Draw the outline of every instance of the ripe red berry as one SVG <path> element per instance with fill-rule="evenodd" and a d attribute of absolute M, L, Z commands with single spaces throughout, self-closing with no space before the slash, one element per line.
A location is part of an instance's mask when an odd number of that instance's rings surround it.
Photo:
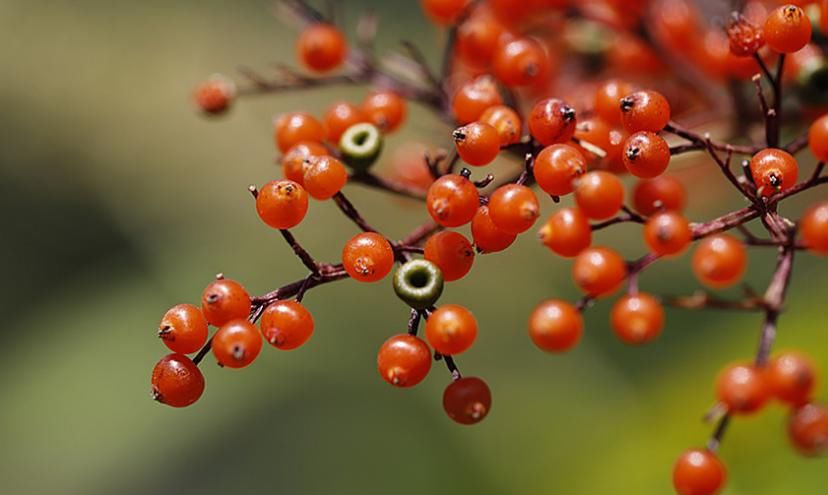
<path fill-rule="evenodd" d="M 220 278 L 210 283 L 204 290 L 202 296 L 202 312 L 208 322 L 212 325 L 219 327 L 232 320 L 249 317 L 251 306 L 251 299 L 247 292 L 242 285 L 233 280 Z"/>
<path fill-rule="evenodd" d="M 329 154 L 327 149 L 321 143 L 310 141 L 304 141 L 296 144 L 289 149 L 283 156 L 281 162 L 283 166 L 283 173 L 285 178 L 294 182 L 300 185 L 304 185 L 304 176 L 306 165 L 306 160 L 311 157 L 318 156 L 325 156 Z"/>
<path fill-rule="evenodd" d="M 620 101 L 622 123 L 625 129 L 631 133 L 646 131 L 653 133 L 661 131 L 669 122 L 671 114 L 670 106 L 666 99 L 660 93 L 650 90 L 644 90 L 635 92 L 624 97 Z"/>
<path fill-rule="evenodd" d="M 269 305 L 262 314 L 260 325 L 262 334 L 265 340 L 273 346 L 282 350 L 292 350 L 304 344 L 312 335 L 314 328 L 314 320 L 309 311 L 300 303 L 296 301 L 288 300 L 286 301 L 277 301 Z"/>
<path fill-rule="evenodd" d="M 581 313 L 571 304 L 565 301 L 554 299 L 550 299 L 542 302 L 534 309 L 529 318 L 529 334 L 535 345 L 541 349 L 550 352 L 564 352 L 570 350 L 577 344 L 581 337 L 583 329 L 583 319 Z"/>
<path fill-rule="evenodd" d="M 595 113 L 602 119 L 611 125 L 617 125 L 621 124 L 621 99 L 633 92 L 633 86 L 627 82 L 615 79 L 611 79 L 606 81 L 600 85 L 596 91 L 593 104 Z"/>
<path fill-rule="evenodd" d="M 500 137 L 495 129 L 491 126 L 487 124 L 477 122 L 473 122 L 457 129 L 452 134 L 459 157 L 467 164 L 475 166 L 482 166 L 491 163 L 497 156 L 500 151 Z"/>
<path fill-rule="evenodd" d="M 280 115 L 274 122 L 274 140 L 279 150 L 284 153 L 295 145 L 301 142 L 309 141 L 318 143 L 323 141 L 325 137 L 325 131 L 323 125 L 315 118 L 311 115 L 304 112 L 293 112 Z"/>
<path fill-rule="evenodd" d="M 807 404 L 794 410 L 789 418 L 788 427 L 788 436 L 794 447 L 801 453 L 808 456 L 816 456 L 828 452 L 828 408 L 815 404 Z"/>
<path fill-rule="evenodd" d="M 531 135 L 541 144 L 545 146 L 561 143 L 565 143 L 571 140 L 575 132 L 577 122 L 575 110 L 564 101 L 553 98 L 549 98 L 536 102 L 528 117 L 528 124 Z"/>
<path fill-rule="evenodd" d="M 309 69 L 320 72 L 324 72 L 334 69 L 343 63 L 348 52 L 347 42 L 344 36 L 336 27 L 326 23 L 316 23 L 309 26 L 303 30 L 298 39 L 296 47 L 298 59 Z"/>
<path fill-rule="evenodd" d="M 394 254 L 391 244 L 381 235 L 371 232 L 365 232 L 355 236 L 346 243 L 343 249 L 342 256 L 343 266 L 350 276 L 356 280 L 363 282 L 375 282 L 381 280 L 391 271 L 394 261 Z"/>
<path fill-rule="evenodd" d="M 754 55 L 765 43 L 763 31 L 762 27 L 755 24 L 742 14 L 734 13 L 729 21 L 726 29 L 729 40 L 729 46 L 731 54 L 741 57 L 746 57 Z"/>
<path fill-rule="evenodd" d="M 623 185 L 618 177 L 608 172 L 602 171 L 591 171 L 576 179 L 574 193 L 576 203 L 582 212 L 592 219 L 601 220 L 610 218 L 620 211 L 624 200 L 624 189 Z"/>
<path fill-rule="evenodd" d="M 828 114 L 827 114 L 820 117 L 813 122 L 809 129 L 809 136 L 808 145 L 813 155 L 820 161 L 824 162 L 828 161 Z"/>
<path fill-rule="evenodd" d="M 778 53 L 793 53 L 807 45 L 811 38 L 812 30 L 810 20 L 805 12 L 799 7 L 790 4 L 778 7 L 769 13 L 764 23 L 764 37 L 769 47 Z"/>
<path fill-rule="evenodd" d="M 682 183 L 674 177 L 669 175 L 662 175 L 652 179 L 639 180 L 636 184 L 633 191 L 633 204 L 636 210 L 643 215 L 647 216 L 652 215 L 661 210 L 681 212 L 684 209 L 686 201 L 686 192 Z"/>
<path fill-rule="evenodd" d="M 475 424 L 483 420 L 490 411 L 492 401 L 490 389 L 483 379 L 475 377 L 463 377 L 451 382 L 444 391 L 443 400 L 443 408 L 451 419 L 460 424 L 467 425 Z"/>
<path fill-rule="evenodd" d="M 541 242 L 558 255 L 566 257 L 573 257 L 590 246 L 592 238 L 592 230 L 587 216 L 578 208 L 564 208 L 553 213 L 541 228 L 538 233 Z"/>
<path fill-rule="evenodd" d="M 247 319 L 235 319 L 224 324 L 214 335 L 212 341 L 212 351 L 218 363 L 222 366 L 232 368 L 244 368 L 253 362 L 259 354 L 262 346 L 262 338 L 257 328 Z"/>
<path fill-rule="evenodd" d="M 632 175 L 642 178 L 652 178 L 664 173 L 670 161 L 670 152 L 669 147 L 665 140 L 656 134 L 646 131 L 633 133 L 624 144 L 623 161 L 625 166 Z"/>
<path fill-rule="evenodd" d="M 662 256 L 676 255 L 684 251 L 689 245 L 692 239 L 693 235 L 692 231 L 686 218 L 679 213 L 672 211 L 665 211 L 667 212 L 658 213 L 650 217 L 645 224 L 644 229 L 644 240 L 652 253 Z"/>
<path fill-rule="evenodd" d="M 722 288 L 730 286 L 739 281 L 745 272 L 747 261 L 747 253 L 744 244 L 737 239 L 727 234 L 720 234 L 703 239 L 699 244 L 693 254 L 692 263 L 694 274 L 701 283 L 713 288 Z"/>
<path fill-rule="evenodd" d="M 290 180 L 270 181 L 260 189 L 256 197 L 256 210 L 262 221 L 274 229 L 291 229 L 303 221 L 308 209 L 308 194 L 302 186 Z"/>
<path fill-rule="evenodd" d="M 488 205 L 491 219 L 497 227 L 506 232 L 517 234 L 524 232 L 532 227 L 540 214 L 540 207 L 536 196 L 532 190 L 526 186 L 515 184 L 508 184 L 498 188 L 491 194 Z"/>
<path fill-rule="evenodd" d="M 421 4 L 424 11 L 433 22 L 440 25 L 450 25 L 455 23 L 466 7 L 469 0 L 421 0 Z"/>
<path fill-rule="evenodd" d="M 650 342 L 659 336 L 663 328 L 665 316 L 661 303 L 653 296 L 643 293 L 632 295 L 627 295 L 620 298 L 613 306 L 610 317 L 610 323 L 616 335 L 622 342 L 633 345 L 641 345 Z"/>
<path fill-rule="evenodd" d="M 152 396 L 154 400 L 172 407 L 184 407 L 192 404 L 200 398 L 203 392 L 205 384 L 203 376 L 200 370 L 188 357 L 181 354 L 173 353 L 162 358 L 154 367 L 151 380 L 152 388 Z"/>
<path fill-rule="evenodd" d="M 447 304 L 440 307 L 431 314 L 426 323 L 426 337 L 429 343 L 439 353 L 445 355 L 455 355 L 466 351 L 473 343 L 477 335 L 478 327 L 475 318 L 469 310 L 461 306 L 453 304 Z"/>
<path fill-rule="evenodd" d="M 540 188 L 549 194 L 560 196 L 573 192 L 573 180 L 586 172 L 587 167 L 585 158 L 577 149 L 572 146 L 564 144 L 556 144 L 545 148 L 538 154 L 534 161 L 533 174 Z"/>
<path fill-rule="evenodd" d="M 457 54 L 466 62 L 476 65 L 488 65 L 491 61 L 498 46 L 501 42 L 505 32 L 504 28 L 494 16 L 474 13 L 472 17 L 465 21 L 458 27 L 456 40 Z"/>
<path fill-rule="evenodd" d="M 589 117 L 585 119 L 579 119 L 575 130 L 574 137 L 577 143 L 575 147 L 588 159 L 590 164 L 601 162 L 601 158 L 590 150 L 594 149 L 586 144 L 588 143 L 597 147 L 606 152 L 608 156 L 614 152 L 610 134 L 612 130 L 606 122 L 597 117 Z M 618 154 L 620 160 L 620 147 L 615 146 L 619 148 Z"/>
<path fill-rule="evenodd" d="M 411 387 L 417 385 L 427 376 L 432 364 L 432 354 L 426 343 L 421 339 L 415 336 L 407 334 L 400 334 L 391 337 L 382 344 L 378 353 L 377 360 L 378 371 L 382 378 L 390 384 L 399 387 Z"/>
<path fill-rule="evenodd" d="M 480 206 L 472 219 L 471 230 L 474 243 L 479 251 L 485 253 L 492 253 L 504 250 L 510 246 L 516 238 L 515 234 L 508 233 L 497 227 L 491 219 L 488 206 Z"/>
<path fill-rule="evenodd" d="M 627 274 L 626 263 L 617 252 L 603 247 L 592 247 L 581 251 L 575 259 L 572 270 L 572 276 L 574 281 L 584 293 L 593 297 L 599 297 L 606 296 L 616 291 L 625 279 Z"/>
<path fill-rule="evenodd" d="M 326 131 L 326 136 L 329 143 L 338 144 L 343 133 L 349 128 L 356 124 L 369 121 L 360 107 L 347 102 L 337 102 L 328 109 L 324 116 L 323 121 Z"/>
<path fill-rule="evenodd" d="M 724 486 L 727 479 L 727 472 L 725 467 L 715 454 L 706 449 L 693 449 L 683 453 L 676 462 L 673 472 L 673 484 L 676 491 L 679 495 L 716 495 Z"/>
<path fill-rule="evenodd" d="M 505 85 L 509 87 L 516 87 L 532 85 L 547 78 L 551 68 L 551 62 L 545 49 L 539 42 L 532 38 L 521 37 L 501 44 L 496 48 L 493 60 L 493 70 L 496 77 Z"/>
<path fill-rule="evenodd" d="M 200 309 L 190 304 L 178 304 L 167 311 L 160 321 L 158 334 L 166 346 L 175 353 L 186 354 L 196 352 L 206 343 L 208 336 L 208 323 Z"/>
<path fill-rule="evenodd" d="M 426 202 L 427 208 L 432 218 L 441 225 L 447 227 L 458 227 L 471 221 L 478 208 L 480 199 L 478 190 L 472 182 L 463 176 L 454 174 L 449 174 L 441 177 L 430 186 L 427 193 Z"/>
<path fill-rule="evenodd" d="M 461 86 L 454 95 L 452 102 L 452 110 L 457 121 L 461 124 L 465 124 L 477 121 L 486 110 L 494 106 L 501 105 L 503 102 L 495 82 L 490 76 L 485 75 L 477 78 Z"/>
<path fill-rule="evenodd" d="M 236 90 L 234 83 L 222 76 L 215 76 L 197 87 L 194 93 L 194 99 L 199 109 L 208 114 L 219 114 L 225 112 L 231 105 L 235 96 Z"/>
<path fill-rule="evenodd" d="M 753 156 L 750 162 L 750 170 L 759 193 L 765 196 L 770 196 L 777 192 L 788 189 L 796 183 L 798 172 L 798 165 L 796 159 L 788 153 L 779 149 L 769 148 L 761 151 Z"/>
<path fill-rule="evenodd" d="M 369 120 L 375 125 L 384 133 L 391 133 L 398 129 L 405 119 L 407 112 L 407 108 L 405 100 L 396 93 L 388 91 L 382 91 L 370 94 L 364 101 L 362 105 L 362 110 Z"/>
<path fill-rule="evenodd" d="M 521 121 L 520 117 L 512 108 L 502 105 L 497 105 L 487 108 L 480 117 L 479 121 L 492 126 L 498 134 L 501 146 L 507 146 L 519 142 L 521 138 Z"/>
<path fill-rule="evenodd" d="M 304 183 L 307 193 L 317 200 L 324 200 L 329 199 L 338 193 L 345 185 L 348 179 L 348 174 L 344 165 L 337 159 L 331 156 L 312 156 L 307 159 L 304 171 Z"/>
<path fill-rule="evenodd" d="M 828 201 L 823 201 L 810 206 L 803 215 L 800 222 L 800 233 L 807 249 L 817 254 L 824 255 L 828 255 Z"/>
<path fill-rule="evenodd" d="M 778 356 L 770 362 L 767 368 L 767 379 L 773 395 L 779 400 L 794 406 L 802 405 L 810 401 L 816 382 L 816 368 L 809 358 L 797 352 L 786 352 Z"/>
<path fill-rule="evenodd" d="M 451 231 L 443 231 L 432 235 L 426 243 L 424 250 L 424 258 L 436 265 L 442 273 L 445 281 L 453 281 L 464 277 L 471 269 L 475 254 L 471 243 L 461 234 Z"/>
<path fill-rule="evenodd" d="M 750 364 L 735 364 L 724 369 L 716 380 L 716 395 L 719 402 L 726 406 L 728 411 L 735 414 L 748 414 L 756 412 L 765 405 L 770 395 L 770 391 L 764 370 Z"/>

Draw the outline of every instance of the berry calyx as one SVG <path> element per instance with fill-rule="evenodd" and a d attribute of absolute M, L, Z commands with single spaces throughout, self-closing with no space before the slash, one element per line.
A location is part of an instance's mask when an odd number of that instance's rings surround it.
<path fill-rule="evenodd" d="M 366 123 L 359 123 L 350 127 L 343 133 L 339 142 L 339 148 L 342 154 L 343 161 L 353 170 L 359 172 L 363 172 L 367 170 L 375 163 L 381 152 L 383 147 L 383 138 L 378 128 L 372 124 Z"/>
<path fill-rule="evenodd" d="M 759 193 L 764 196 L 769 196 L 792 187 L 796 182 L 798 174 L 798 165 L 796 159 L 788 153 L 780 149 L 770 148 L 761 151 L 752 157 L 749 165 L 753 179 Z"/>
<path fill-rule="evenodd" d="M 811 23 L 807 15 L 800 7 L 788 4 L 778 7 L 769 13 L 764 23 L 764 37 L 769 47 L 779 53 L 792 53 L 801 49 L 810 41 L 812 32 Z"/>

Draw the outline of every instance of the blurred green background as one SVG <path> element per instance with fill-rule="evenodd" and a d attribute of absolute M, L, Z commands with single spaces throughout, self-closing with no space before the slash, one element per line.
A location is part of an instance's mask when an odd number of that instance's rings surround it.
<path fill-rule="evenodd" d="M 137 2 L 4 0 L 0 5 L 0 195 L 4 284 L 0 307 L 6 318 L 0 352 L 0 481 L 3 493 L 87 494 L 194 493 L 388 494 L 669 493 L 672 462 L 684 448 L 702 445 L 712 429 L 698 419 L 712 402 L 712 380 L 724 363 L 753 355 L 758 331 L 757 315 L 670 311 L 664 337 L 643 349 L 618 344 L 607 325 L 608 301 L 588 313 L 586 338 L 575 351 L 563 356 L 543 354 L 531 345 L 524 325 L 531 308 L 545 296 L 577 298 L 568 276 L 569 264 L 550 255 L 528 234 L 506 253 L 479 257 L 472 275 L 449 286 L 443 300 L 469 305 L 482 324 L 477 346 L 458 360 L 463 372 L 485 377 L 494 391 L 493 411 L 484 423 L 470 428 L 453 424 L 442 412 L 441 395 L 449 375 L 438 365 L 422 385 L 406 392 L 388 387 L 375 373 L 375 352 L 385 337 L 404 330 L 407 312 L 385 283 L 369 285 L 347 281 L 316 289 L 305 299 L 317 322 L 316 336 L 302 349 L 288 354 L 266 347 L 255 365 L 241 371 L 221 370 L 206 359 L 207 392 L 197 406 L 177 411 L 149 400 L 150 368 L 167 351 L 154 335 L 160 315 L 176 302 L 195 302 L 216 271 L 243 281 L 256 294 L 303 276 L 303 270 L 276 233 L 259 222 L 245 188 L 280 174 L 272 163 L 271 116 L 284 110 L 306 109 L 319 115 L 335 98 L 362 99 L 364 88 L 246 98 L 225 119 L 203 119 L 193 111 L 189 94 L 196 83 L 215 71 L 231 74 L 239 63 L 264 68 L 273 61 L 292 61 L 294 30 L 272 18 L 270 1 Z M 735 421 L 721 452 L 731 471 L 727 494 L 825 493 L 826 462 L 801 459 L 786 444 L 783 409 L 774 405 L 759 417 Z M 828 334 L 825 323 L 826 263 L 801 255 L 777 348 L 802 347 L 828 371 Z M 411 38 L 435 58 L 442 35 L 424 22 L 416 2 L 346 1 L 343 13 L 349 26 L 368 4 L 381 15 L 380 45 Z M 295 233 L 319 258 L 336 260 L 341 243 L 356 232 L 329 204 L 313 203 L 308 219 Z M 370 221 L 396 237 L 426 217 L 418 205 L 354 187 L 347 192 Z M 689 215 L 698 220 L 737 206 L 710 164 L 677 172 L 704 194 L 691 196 Z M 642 280 L 644 290 L 675 295 L 695 290 L 685 257 L 651 269 Z M 390 150 L 412 139 L 445 145 L 445 129 L 423 109 L 414 108 L 405 130 L 389 139 Z M 643 252 L 636 228 L 599 235 L 599 242 L 620 245 L 628 257 Z M 755 253 L 748 282 L 760 289 L 766 283 L 774 255 Z"/>

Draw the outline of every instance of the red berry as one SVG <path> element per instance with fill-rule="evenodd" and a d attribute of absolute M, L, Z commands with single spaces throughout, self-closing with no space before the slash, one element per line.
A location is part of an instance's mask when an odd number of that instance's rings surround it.
<path fill-rule="evenodd" d="M 498 105 L 487 108 L 480 117 L 479 121 L 492 126 L 497 132 L 500 139 L 500 146 L 506 146 L 519 142 L 521 138 L 521 120 L 519 115 L 512 108 L 502 105 Z"/>
<path fill-rule="evenodd" d="M 311 157 L 329 155 L 328 150 L 321 144 L 311 141 L 304 141 L 296 144 L 289 149 L 283 156 L 281 162 L 283 166 L 284 177 L 300 185 L 304 185 L 304 176 L 306 165 L 306 160 Z"/>
<path fill-rule="evenodd" d="M 304 171 L 304 184 L 308 194 L 318 200 L 324 200 L 329 199 L 341 191 L 347 182 L 348 178 L 348 174 L 346 169 L 342 162 L 335 158 L 330 156 L 312 156 L 307 159 Z"/>
<path fill-rule="evenodd" d="M 471 225 L 471 230 L 474 242 L 479 251 L 485 253 L 492 253 L 504 250 L 510 246 L 516 238 L 516 235 L 504 231 L 495 225 L 491 219 L 488 206 L 480 206 L 473 218 Z"/>
<path fill-rule="evenodd" d="M 495 129 L 491 125 L 475 122 L 456 129 L 452 134 L 458 154 L 465 163 L 475 166 L 481 166 L 489 164 L 496 158 L 500 151 L 500 137 Z"/>
<path fill-rule="evenodd" d="M 764 36 L 769 47 L 778 53 L 794 53 L 807 45 L 811 38 L 812 30 L 810 20 L 805 12 L 799 7 L 790 4 L 778 7 L 769 13 L 764 25 Z"/>
<path fill-rule="evenodd" d="M 713 495 L 719 492 L 725 485 L 727 478 L 727 470 L 715 454 L 705 449 L 694 449 L 685 452 L 677 459 L 673 472 L 673 484 L 676 491 L 679 495 Z"/>
<path fill-rule="evenodd" d="M 622 342 L 633 345 L 641 345 L 650 342 L 659 336 L 663 328 L 665 316 L 661 303 L 651 295 L 643 293 L 632 295 L 627 295 L 620 298 L 613 306 L 610 318 L 610 322 L 616 335 Z"/>
<path fill-rule="evenodd" d="M 220 365 L 231 368 L 244 368 L 253 362 L 259 354 L 262 347 L 262 338 L 257 328 L 249 321 L 245 319 L 237 319 L 224 324 L 214 335 L 212 341 L 212 351 Z"/>
<path fill-rule="evenodd" d="M 347 129 L 356 124 L 369 121 L 367 117 L 363 112 L 362 109 L 348 102 L 338 102 L 331 106 L 325 114 L 323 120 L 326 131 L 327 140 L 331 143 L 338 144 L 342 135 Z"/>
<path fill-rule="evenodd" d="M 426 199 L 427 208 L 432 218 L 441 225 L 447 227 L 458 227 L 471 221 L 478 208 L 480 199 L 478 190 L 472 182 L 463 176 L 452 174 L 441 176 L 430 186 Z"/>
<path fill-rule="evenodd" d="M 682 183 L 674 177 L 669 175 L 662 175 L 655 178 L 639 180 L 636 184 L 633 191 L 633 205 L 638 212 L 646 216 L 652 215 L 661 210 L 671 211 L 671 210 L 680 212 L 684 209 L 686 201 L 686 192 Z"/>
<path fill-rule="evenodd" d="M 709 287 L 720 288 L 731 286 L 740 280 L 745 271 L 747 263 L 747 253 L 744 244 L 737 239 L 727 234 L 719 234 L 704 239 L 699 243 L 692 257 L 692 267 L 697 279 Z"/>
<path fill-rule="evenodd" d="M 728 23 L 727 28 L 727 33 L 729 40 L 729 46 L 731 54 L 741 57 L 746 57 L 754 55 L 765 43 L 763 29 L 752 22 L 746 17 L 740 14 L 734 14 Z"/>
<path fill-rule="evenodd" d="M 345 244 L 342 254 L 343 265 L 348 274 L 357 281 L 366 282 L 375 282 L 381 280 L 391 271 L 394 261 L 394 254 L 391 244 L 381 235 L 371 232 L 365 232 L 355 236 Z"/>
<path fill-rule="evenodd" d="M 767 148 L 753 156 L 750 162 L 750 170 L 759 193 L 765 196 L 770 196 L 777 192 L 788 189 L 796 183 L 798 172 L 798 165 L 796 159 L 788 153 L 779 149 Z"/>
<path fill-rule="evenodd" d="M 586 160 L 578 150 L 572 146 L 564 144 L 556 144 L 544 148 L 537 156 L 534 161 L 533 174 L 540 188 L 549 194 L 560 196 L 573 192 L 573 180 L 586 172 Z"/>
<path fill-rule="evenodd" d="M 579 208 L 563 208 L 552 214 L 538 232 L 539 237 L 543 244 L 560 256 L 573 257 L 590 246 L 592 238 L 592 230 L 586 215 Z"/>
<path fill-rule="evenodd" d="M 475 254 L 471 243 L 460 233 L 449 231 L 444 231 L 432 235 L 426 243 L 424 250 L 424 258 L 436 265 L 442 273 L 445 281 L 453 281 L 464 277 L 471 269 Z"/>
<path fill-rule="evenodd" d="M 376 92 L 368 96 L 364 101 L 362 105 L 362 110 L 371 122 L 375 125 L 384 133 L 390 133 L 395 131 L 404 121 L 407 113 L 407 108 L 405 100 L 397 94 L 389 91 Z"/>
<path fill-rule="evenodd" d="M 664 173 L 670 161 L 670 152 L 669 147 L 665 140 L 653 132 L 642 131 L 629 136 L 624 146 L 623 159 L 624 164 L 630 173 L 641 178 L 652 178 Z"/>
<path fill-rule="evenodd" d="M 272 228 L 281 229 L 293 228 L 303 221 L 308 209 L 308 194 L 300 185 L 290 180 L 269 181 L 258 192 L 256 199 L 256 210 L 261 219 Z"/>
<path fill-rule="evenodd" d="M 788 429 L 789 439 L 797 450 L 804 455 L 813 456 L 824 454 L 828 449 L 828 408 L 814 404 L 808 404 L 794 410 L 789 418 Z"/>
<path fill-rule="evenodd" d="M 648 219 L 644 227 L 644 240 L 652 253 L 662 256 L 676 255 L 684 251 L 689 245 L 692 239 L 693 234 L 688 222 L 684 216 L 679 213 L 671 211 L 655 214 Z"/>
<path fill-rule="evenodd" d="M 473 343 L 477 335 L 478 328 L 476 320 L 469 310 L 461 306 L 453 304 L 445 304 L 431 314 L 426 323 L 426 337 L 429 343 L 438 353 L 445 355 L 455 355 L 466 351 Z"/>
<path fill-rule="evenodd" d="M 666 99 L 659 92 L 649 90 L 635 92 L 624 97 L 620 101 L 621 117 L 624 128 L 631 133 L 646 131 L 653 133 L 661 131 L 669 122 L 671 114 L 670 106 Z"/>
<path fill-rule="evenodd" d="M 296 49 L 299 60 L 309 69 L 320 72 L 324 72 L 334 69 L 343 63 L 347 55 L 348 48 L 346 39 L 336 27 L 325 23 L 315 23 L 305 28 L 298 38 Z"/>
<path fill-rule="evenodd" d="M 494 191 L 490 197 L 488 206 L 491 219 L 496 226 L 507 233 L 518 234 L 524 232 L 533 226 L 540 213 L 540 208 L 537 198 L 532 190 L 526 186 L 515 184 L 507 184 Z"/>
<path fill-rule="evenodd" d="M 475 377 L 465 377 L 452 381 L 445 390 L 443 397 L 443 408 L 451 419 L 458 423 L 466 425 L 476 424 L 484 419 L 490 410 L 492 401 L 490 389 L 482 379 Z"/>
<path fill-rule="evenodd" d="M 528 124 L 531 135 L 541 144 L 545 146 L 561 143 L 565 143 L 571 140 L 575 132 L 577 122 L 575 110 L 561 99 L 549 98 L 537 102 L 533 107 L 528 118 Z"/>
<path fill-rule="evenodd" d="M 153 399 L 161 403 L 174 407 L 184 407 L 192 404 L 200 398 L 203 392 L 205 384 L 203 376 L 200 370 L 188 357 L 181 354 L 173 353 L 162 358 L 154 367 L 151 378 Z"/>
<path fill-rule="evenodd" d="M 570 350 L 577 344 L 581 337 L 583 329 L 583 319 L 581 313 L 571 304 L 565 301 L 554 299 L 550 299 L 538 304 L 529 317 L 529 333 L 535 345 L 541 349 L 550 352 L 564 352 Z"/>
<path fill-rule="evenodd" d="M 615 79 L 611 79 L 601 84 L 596 91 L 594 98 L 594 110 L 596 114 L 610 125 L 616 125 L 621 124 L 621 118 L 620 99 L 633 92 L 633 86 L 627 82 Z"/>
<path fill-rule="evenodd" d="M 624 200 L 624 188 L 617 176 L 605 171 L 593 171 L 587 173 L 575 180 L 575 201 L 581 211 L 590 218 L 597 220 L 601 220 L 610 218 L 620 211 Z"/>
<path fill-rule="evenodd" d="M 471 18 L 465 21 L 458 27 L 456 40 L 457 54 L 468 63 L 478 65 L 488 65 L 491 61 L 498 46 L 504 36 L 505 28 L 492 16 L 475 14 Z"/>
<path fill-rule="evenodd" d="M 756 412 L 762 408 L 768 400 L 770 392 L 764 371 L 751 364 L 738 364 L 730 366 L 723 370 L 717 379 L 716 386 L 716 393 L 718 401 L 726 406 L 728 411 L 735 414 L 748 414 Z"/>
<path fill-rule="evenodd" d="M 300 302 L 288 300 L 289 301 L 278 301 L 271 304 L 262 313 L 260 325 L 262 334 L 265 340 L 275 347 L 284 350 L 292 350 L 304 344 L 311 336 L 314 329 L 314 320 L 309 311 Z"/>
<path fill-rule="evenodd" d="M 486 110 L 497 105 L 501 105 L 503 101 L 494 80 L 489 76 L 481 76 L 459 87 L 452 100 L 452 108 L 455 118 L 459 123 L 464 124 L 477 121 Z"/>
<path fill-rule="evenodd" d="M 768 364 L 767 371 L 767 379 L 773 395 L 779 400 L 795 406 L 801 405 L 810 401 L 816 382 L 816 370 L 814 364 L 805 356 L 796 352 L 788 352 L 779 355 Z"/>
<path fill-rule="evenodd" d="M 325 130 L 322 124 L 315 118 L 309 114 L 302 112 L 293 112 L 280 115 L 274 122 L 274 139 L 278 149 L 284 153 L 296 144 L 309 141 L 318 143 L 324 140 L 325 136 Z"/>
<path fill-rule="evenodd" d="M 160 322 L 158 335 L 169 349 L 176 353 L 185 354 L 196 352 L 206 343 L 208 336 L 208 326 L 207 321 L 199 308 L 190 304 L 178 304 L 167 311 Z"/>
<path fill-rule="evenodd" d="M 806 247 L 812 252 L 822 255 L 828 255 L 828 201 L 823 201 L 813 205 L 804 213 L 800 222 L 800 232 Z"/>
<path fill-rule="evenodd" d="M 603 247 L 592 247 L 581 251 L 575 259 L 572 270 L 572 278 L 583 292 L 593 297 L 599 297 L 608 295 L 616 291 L 625 279 L 627 274 L 626 264 L 617 252 Z"/>
<path fill-rule="evenodd" d="M 824 162 L 828 161 L 828 114 L 827 114 L 820 117 L 813 122 L 809 129 L 809 136 L 808 145 L 813 155 L 820 161 Z"/>
<path fill-rule="evenodd" d="M 236 92 L 235 85 L 229 80 L 221 76 L 215 76 L 197 87 L 194 93 L 194 98 L 197 105 L 203 112 L 210 114 L 219 114 L 224 112 L 229 108 L 233 101 Z"/>
<path fill-rule="evenodd" d="M 463 12 L 469 0 L 421 0 L 421 4 L 424 11 L 433 22 L 440 25 L 449 25 L 455 23 L 458 18 Z"/>
<path fill-rule="evenodd" d="M 548 77 L 551 67 L 549 56 L 543 46 L 533 38 L 516 38 L 498 46 L 495 52 L 493 60 L 493 70 L 495 75 L 504 85 L 511 87 L 528 86 L 544 80 Z"/>
<path fill-rule="evenodd" d="M 407 334 L 399 334 L 391 337 L 383 343 L 378 353 L 377 360 L 378 371 L 383 379 L 390 384 L 399 387 L 411 387 L 421 382 L 427 375 L 430 370 L 432 363 L 431 351 L 423 340 L 415 336 Z"/>
<path fill-rule="evenodd" d="M 222 278 L 214 281 L 205 288 L 202 295 L 202 312 L 208 322 L 212 325 L 219 327 L 232 320 L 249 317 L 251 307 L 251 299 L 244 287 L 236 281 Z"/>

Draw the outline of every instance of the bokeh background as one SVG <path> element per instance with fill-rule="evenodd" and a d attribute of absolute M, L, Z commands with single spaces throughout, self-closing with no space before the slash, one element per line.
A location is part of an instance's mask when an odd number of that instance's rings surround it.
<path fill-rule="evenodd" d="M 197 406 L 177 411 L 149 400 L 149 371 L 166 350 L 154 335 L 160 315 L 176 302 L 195 302 L 216 271 L 243 281 L 256 294 L 303 276 L 303 270 L 276 233 L 260 224 L 245 188 L 280 174 L 272 163 L 271 117 L 280 111 L 304 109 L 320 114 L 334 99 L 362 99 L 364 87 L 248 98 L 223 119 L 204 119 L 195 113 L 189 98 L 192 86 L 213 72 L 232 73 L 239 63 L 263 68 L 273 61 L 292 61 L 294 30 L 271 17 L 271 1 L 132 2 L 3 0 L 0 4 L 0 257 L 4 279 L 0 308 L 4 318 L 0 356 L 0 492 L 41 494 L 221 493 L 360 494 L 669 493 L 672 461 L 685 448 L 704 444 L 712 428 L 699 420 L 712 401 L 712 380 L 724 363 L 753 356 L 760 321 L 756 315 L 669 310 L 664 337 L 643 349 L 618 344 L 607 324 L 608 301 L 588 313 L 584 342 L 569 355 L 547 355 L 530 345 L 525 322 L 532 307 L 545 296 L 576 298 L 566 262 L 550 255 L 528 234 L 506 253 L 478 257 L 472 275 L 448 287 L 443 299 L 472 307 L 482 326 L 476 347 L 458 360 L 465 374 L 485 376 L 494 391 L 493 411 L 484 423 L 471 428 L 455 425 L 442 413 L 441 394 L 449 375 L 438 365 L 421 387 L 403 391 L 389 388 L 375 373 L 375 352 L 386 336 L 403 331 L 408 313 L 385 283 L 366 285 L 346 281 L 314 290 L 305 299 L 317 322 L 316 334 L 303 349 L 288 354 L 266 347 L 255 365 L 242 371 L 222 370 L 205 360 L 207 391 Z M 721 450 L 732 475 L 726 494 L 823 494 L 828 482 L 825 460 L 803 460 L 789 449 L 784 432 L 785 410 L 774 405 L 759 417 L 735 421 Z M 802 347 L 828 372 L 825 305 L 828 265 L 805 254 L 799 256 L 788 311 L 782 318 L 779 348 Z M 343 13 L 349 26 L 367 5 L 381 15 L 380 46 L 390 46 L 402 38 L 414 40 L 433 58 L 444 35 L 425 23 L 416 2 L 346 1 Z M 400 235 L 427 215 L 416 203 L 353 187 L 347 193 L 369 219 L 393 237 Z M 328 204 L 315 203 L 297 235 L 317 257 L 334 260 L 354 228 Z M 709 162 L 675 171 L 701 194 L 691 195 L 689 217 L 700 220 L 738 206 Z M 685 256 L 648 270 L 641 287 L 657 293 L 684 294 L 696 289 Z M 389 139 L 389 150 L 413 140 L 445 145 L 446 129 L 423 109 L 413 108 L 405 130 Z M 598 243 L 614 243 L 630 258 L 643 251 L 637 229 L 622 228 L 599 236 Z M 754 252 L 749 284 L 763 288 L 772 267 L 773 253 Z"/>

